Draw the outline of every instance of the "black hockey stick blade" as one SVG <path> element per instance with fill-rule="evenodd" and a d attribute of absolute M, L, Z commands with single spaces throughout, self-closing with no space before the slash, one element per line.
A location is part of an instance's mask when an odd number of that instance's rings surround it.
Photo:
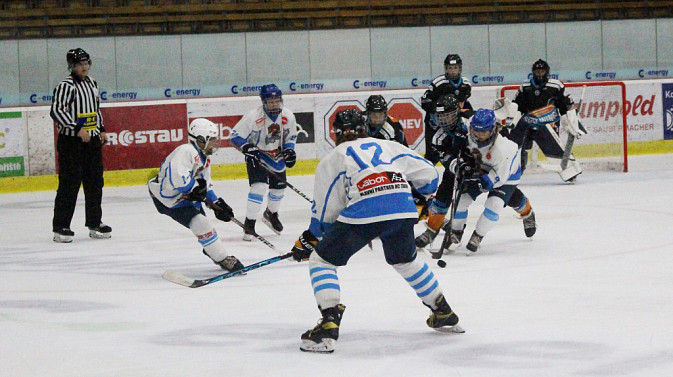
<path fill-rule="evenodd" d="M 292 257 L 292 252 L 281 255 L 248 265 L 242 269 L 225 273 L 220 275 L 205 279 L 196 279 L 188 277 L 181 273 L 173 270 L 166 270 L 162 276 L 167 281 L 187 287 L 192 288 L 196 288 L 211 284 L 225 279 L 233 277 L 258 268 L 286 259 Z"/>

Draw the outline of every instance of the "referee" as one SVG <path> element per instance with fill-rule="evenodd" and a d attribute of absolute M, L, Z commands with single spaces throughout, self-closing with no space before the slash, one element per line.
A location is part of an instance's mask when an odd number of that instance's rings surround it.
<path fill-rule="evenodd" d="M 59 83 L 54 90 L 50 115 L 58 127 L 58 136 L 57 145 L 59 172 L 59 183 L 55 200 L 53 223 L 54 241 L 62 243 L 72 242 L 74 234 L 70 227 L 80 186 L 84 188 L 86 217 L 85 224 L 89 229 L 89 236 L 93 238 L 111 238 L 111 227 L 101 222 L 102 214 L 101 204 L 104 181 L 103 176 L 102 146 L 108 141 L 100 110 L 100 101 L 98 83 L 88 75 L 91 64 L 90 55 L 81 48 L 68 50 L 66 57 L 71 74 Z"/>

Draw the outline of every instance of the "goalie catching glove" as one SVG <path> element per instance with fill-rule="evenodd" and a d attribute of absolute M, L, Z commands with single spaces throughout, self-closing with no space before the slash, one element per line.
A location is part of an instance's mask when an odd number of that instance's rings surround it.
<path fill-rule="evenodd" d="M 291 251 L 294 259 L 298 262 L 305 261 L 309 258 L 311 253 L 315 251 L 315 247 L 318 243 L 318 239 L 308 230 L 305 230 L 295 243 Z"/>
<path fill-rule="evenodd" d="M 574 136 L 574 137 L 579 138 L 582 136 L 587 134 L 586 130 L 580 124 L 576 109 L 572 109 L 567 111 L 567 112 L 562 118 L 565 122 L 567 126 L 568 132 Z"/>
<path fill-rule="evenodd" d="M 201 178 L 195 180 L 197 184 L 189 194 L 182 195 L 185 200 L 199 202 L 204 201 L 207 195 L 208 190 L 207 187 L 207 183 L 205 179 Z"/>

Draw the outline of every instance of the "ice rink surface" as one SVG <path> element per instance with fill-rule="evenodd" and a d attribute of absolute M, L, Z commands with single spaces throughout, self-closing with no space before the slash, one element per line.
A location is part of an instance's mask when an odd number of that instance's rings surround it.
<path fill-rule="evenodd" d="M 55 192 L 0 194 L 0 376 L 60 377 L 85 376 L 464 376 L 673 376 L 673 155 L 631 157 L 631 173 L 584 173 L 575 184 L 563 184 L 556 174 L 525 175 L 521 188 L 531 200 L 538 220 L 538 233 L 529 241 L 511 209 L 503 209 L 499 223 L 484 239 L 481 250 L 467 257 L 465 247 L 443 258 L 449 266 L 440 270 L 426 252 L 418 255 L 432 266 L 452 307 L 460 317 L 466 334 L 437 333 L 424 324 L 429 313 L 403 279 L 384 262 L 380 243 L 375 240 L 373 250 L 363 249 L 338 271 L 345 312 L 336 351 L 331 356 L 299 352 L 300 334 L 315 325 L 319 315 L 312 293 L 306 263 L 283 261 L 202 288 L 190 289 L 164 281 L 160 275 L 170 268 L 201 279 L 222 273 L 203 253 L 192 233 L 155 211 L 145 187 L 104 188 L 103 220 L 114 228 L 112 240 L 91 240 L 85 227 L 82 192 L 71 228 L 76 234 L 73 244 L 52 243 L 51 222 Z M 259 221 L 256 229 L 282 252 L 289 251 L 294 241 L 308 225 L 311 205 L 288 188 L 279 214 L 286 228 L 279 237 Z M 258 241 L 242 242 L 242 230 L 232 223 L 221 223 L 208 213 L 230 252 L 247 264 L 277 255 L 274 251 Z M 239 219 L 244 218 L 248 181 L 215 181 L 216 192 L 230 203 Z M 313 176 L 290 176 L 291 183 L 311 195 Z M 466 234 L 470 235 L 482 208 L 483 198 L 471 207 Z M 415 230 L 419 235 L 424 229 L 420 223 Z"/>

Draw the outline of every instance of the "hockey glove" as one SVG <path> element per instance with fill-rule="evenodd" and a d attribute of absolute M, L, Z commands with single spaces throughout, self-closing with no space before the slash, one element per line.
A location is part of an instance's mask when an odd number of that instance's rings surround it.
<path fill-rule="evenodd" d="M 297 158 L 296 153 L 293 149 L 284 149 L 282 152 L 285 162 L 285 163 L 288 168 L 292 168 L 296 163 Z"/>
<path fill-rule="evenodd" d="M 295 243 L 291 251 L 294 259 L 298 262 L 305 261 L 309 258 L 311 253 L 315 251 L 315 247 L 318 242 L 317 238 L 308 230 L 305 230 Z"/>
<path fill-rule="evenodd" d="M 227 222 L 231 221 L 232 217 L 235 217 L 232 209 L 222 198 L 218 198 L 218 199 L 214 204 L 212 208 L 216 218 L 222 221 Z"/>
<path fill-rule="evenodd" d="M 468 176 L 472 173 L 473 169 L 469 162 L 464 161 L 460 157 L 452 160 L 449 166 L 449 170 L 455 175 L 464 176 Z"/>
<path fill-rule="evenodd" d="M 198 202 L 204 201 L 207 195 L 207 183 L 205 179 L 201 178 L 196 179 L 197 184 L 192 190 L 189 194 L 184 195 L 184 199 L 186 200 Z"/>
<path fill-rule="evenodd" d="M 250 165 L 252 168 L 256 168 L 260 164 L 259 153 L 259 149 L 256 145 L 250 144 L 244 144 L 241 149 L 241 150 L 245 156 L 246 163 Z"/>

